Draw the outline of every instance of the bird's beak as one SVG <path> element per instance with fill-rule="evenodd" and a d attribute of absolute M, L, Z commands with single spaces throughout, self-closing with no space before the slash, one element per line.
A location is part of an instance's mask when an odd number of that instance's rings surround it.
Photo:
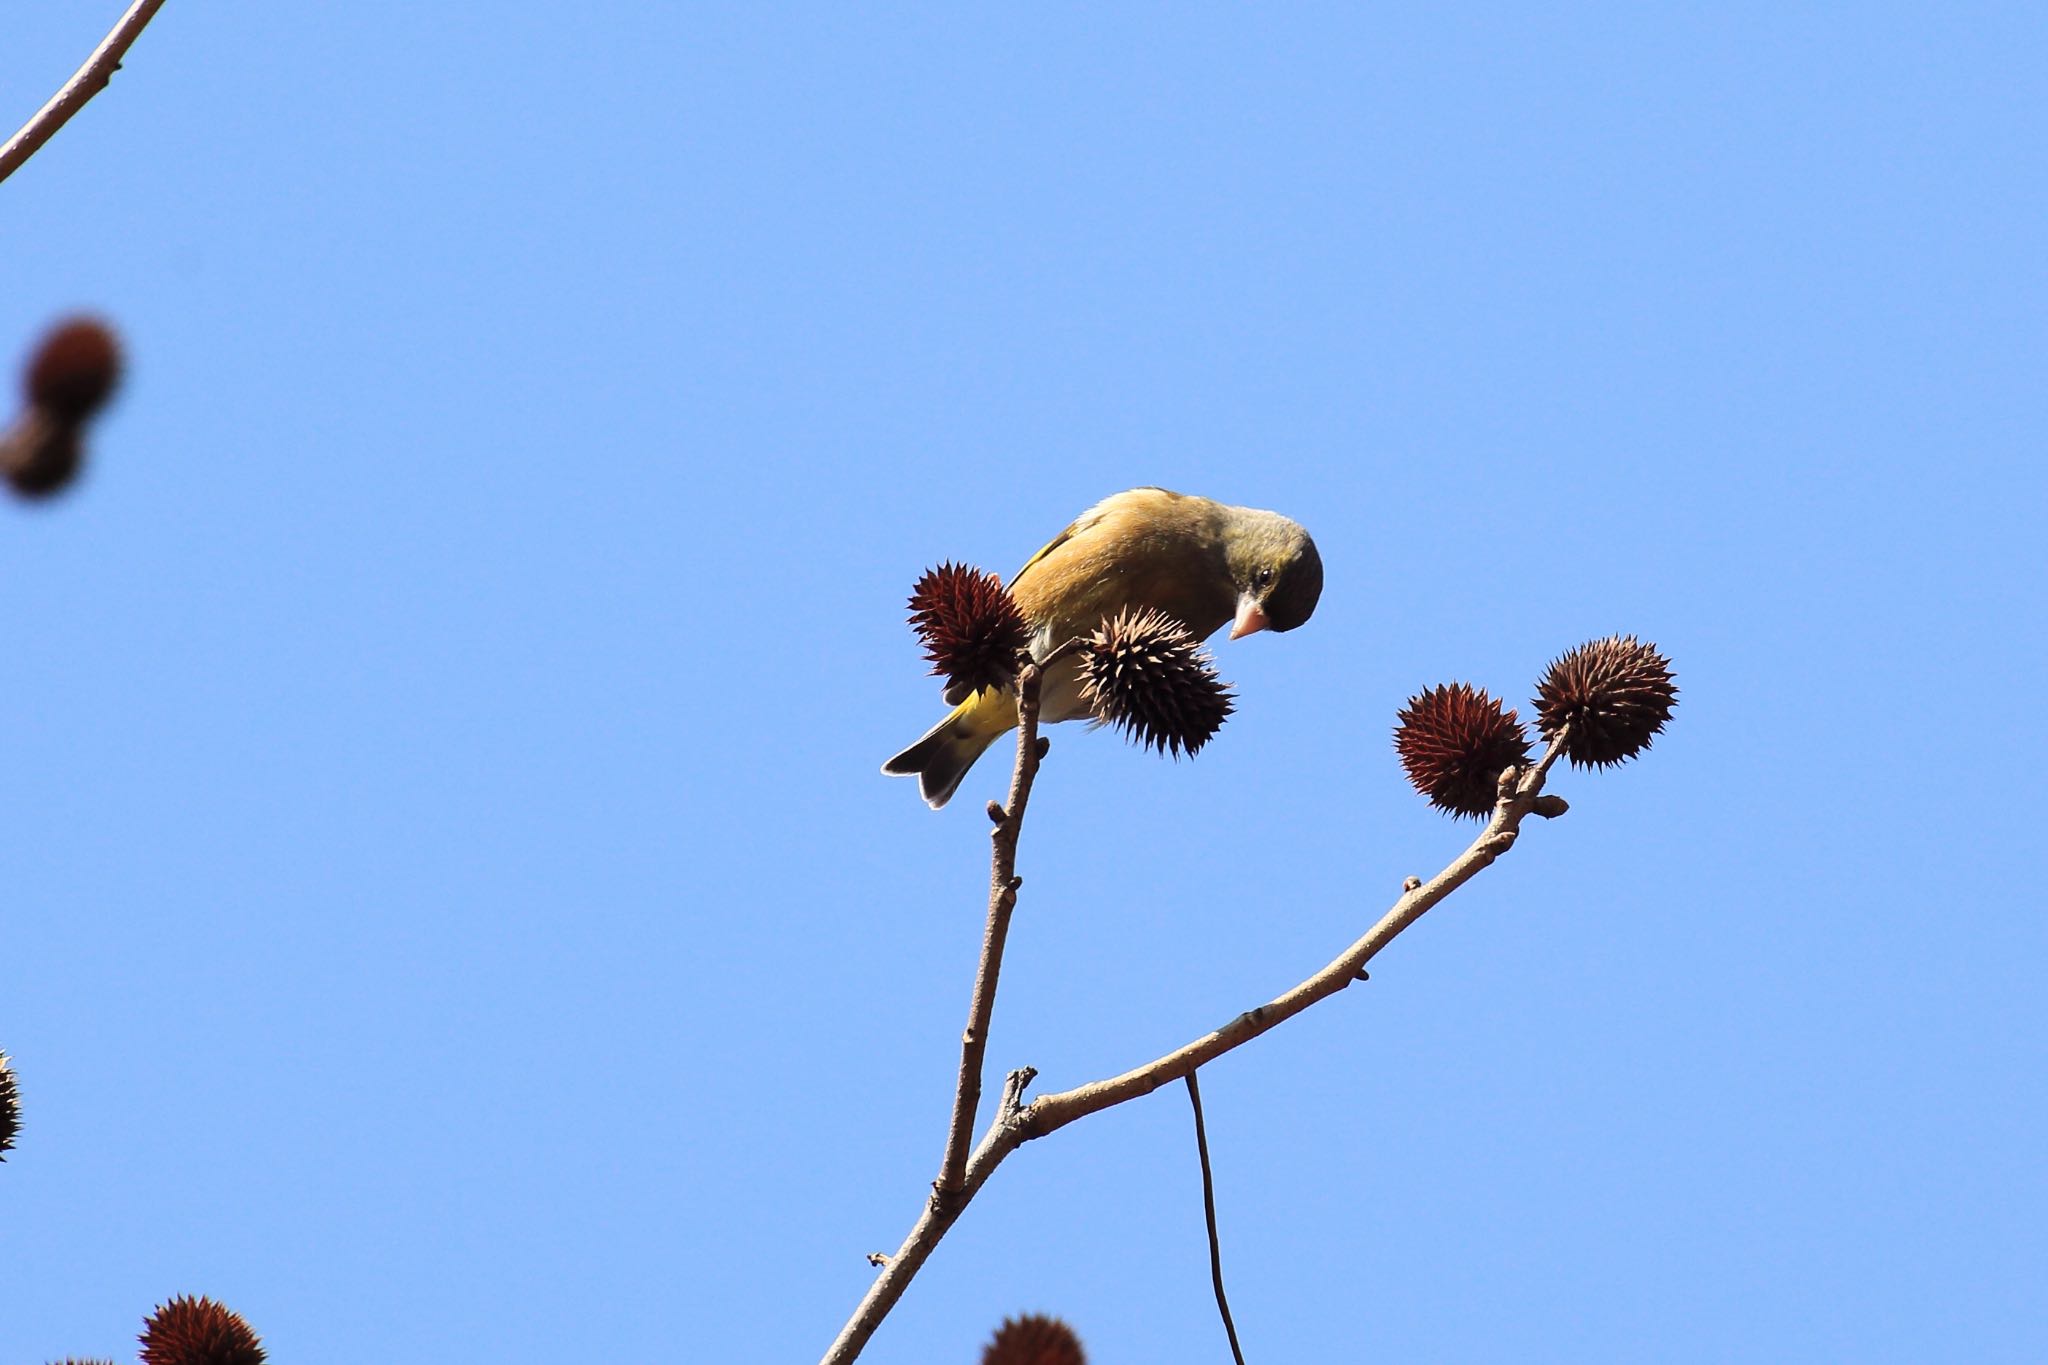
<path fill-rule="evenodd" d="M 1240 600 L 1229 638 L 1233 640 L 1270 627 L 1270 622 L 1260 602 L 1247 593 Z"/>

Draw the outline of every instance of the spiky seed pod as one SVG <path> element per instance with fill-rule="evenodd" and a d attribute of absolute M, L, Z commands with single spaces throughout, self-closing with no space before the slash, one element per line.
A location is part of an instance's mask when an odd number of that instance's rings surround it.
<path fill-rule="evenodd" d="M 239 1314 L 205 1297 L 178 1296 L 158 1308 L 147 1321 L 140 1337 L 142 1365 L 264 1365 L 265 1353 L 255 1332 Z"/>
<path fill-rule="evenodd" d="M 32 357 L 24 379 L 28 404 L 63 421 L 77 424 L 90 416 L 104 404 L 118 383 L 121 359 L 119 345 L 112 331 L 103 323 L 91 318 L 72 318 L 58 325 L 42 340 Z"/>
<path fill-rule="evenodd" d="M 4 1160 L 4 1153 L 13 1147 L 15 1138 L 19 1130 L 20 1105 L 16 1079 L 7 1054 L 0 1051 L 0 1160 Z"/>
<path fill-rule="evenodd" d="M 1499 701 L 1466 683 L 1440 685 L 1414 696 L 1398 714 L 1394 745 L 1410 782 L 1438 808 L 1459 816 L 1485 817 L 1493 811 L 1497 798 L 1499 777 L 1504 769 L 1528 762 L 1529 742 L 1515 711 L 1504 711 Z"/>
<path fill-rule="evenodd" d="M 1081 1344 L 1072 1329 L 1059 1319 L 1043 1315 L 1025 1315 L 1004 1321 L 984 1350 L 981 1365 L 1086 1365 Z"/>
<path fill-rule="evenodd" d="M 1177 756 L 1194 755 L 1213 737 L 1234 708 L 1232 694 L 1217 676 L 1208 653 L 1180 622 L 1156 610 L 1127 609 L 1102 624 L 1082 648 L 1082 698 L 1098 718 L 1123 730 L 1132 741 Z"/>
<path fill-rule="evenodd" d="M 1643 751 L 1672 715 L 1677 693 L 1669 660 L 1653 646 L 1630 636 L 1612 636 L 1579 646 L 1554 661 L 1539 684 L 1535 707 L 1537 724 L 1546 737 L 1554 738 L 1562 727 L 1569 725 L 1564 754 L 1577 766 L 1591 768 L 1618 764 Z"/>
<path fill-rule="evenodd" d="M 0 470 L 18 495 L 33 499 L 45 497 L 65 489 L 77 474 L 83 459 L 83 444 L 79 426 L 32 408 L 12 429 L 0 434 Z"/>
<path fill-rule="evenodd" d="M 1032 633 L 1017 605 L 997 576 L 974 567 L 948 562 L 922 575 L 909 599 L 910 623 L 922 641 L 933 673 L 947 678 L 946 699 L 954 704 L 985 688 L 1008 688 L 1016 679 L 1020 658 L 1029 645 Z"/>

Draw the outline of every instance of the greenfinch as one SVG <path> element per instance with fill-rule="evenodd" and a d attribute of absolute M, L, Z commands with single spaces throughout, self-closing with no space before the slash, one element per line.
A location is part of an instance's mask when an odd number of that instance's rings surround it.
<path fill-rule="evenodd" d="M 1093 506 L 1027 562 L 1007 586 L 1034 633 L 1031 652 L 1040 658 L 1075 636 L 1087 635 L 1123 609 L 1156 609 L 1182 622 L 1199 640 L 1230 623 L 1232 640 L 1261 630 L 1288 631 L 1308 621 L 1322 592 L 1323 568 L 1315 544 L 1301 525 L 1274 512 L 1227 505 L 1205 498 L 1148 486 L 1116 494 Z M 958 704 L 937 726 L 882 767 L 884 774 L 919 776 L 921 795 L 933 809 L 946 805 L 979 755 L 1018 722 L 1014 697 L 991 688 L 970 696 L 945 698 Z M 1078 659 L 1068 657 L 1047 673 L 1042 686 L 1041 721 L 1052 723 L 1088 716 Z"/>

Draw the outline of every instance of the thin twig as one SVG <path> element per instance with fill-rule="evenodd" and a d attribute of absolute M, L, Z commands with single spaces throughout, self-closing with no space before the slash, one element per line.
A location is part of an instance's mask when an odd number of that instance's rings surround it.
<path fill-rule="evenodd" d="M 1534 811 L 1548 772 L 1562 753 L 1566 735 L 1560 731 L 1535 766 L 1503 771 L 1496 808 L 1487 826 L 1462 854 L 1428 882 L 1407 889 L 1372 928 L 1323 969 L 1276 999 L 1240 1015 L 1221 1028 L 1127 1073 L 1040 1098 L 1011 1114 L 1006 1108 L 996 1115 L 968 1161 L 956 1200 L 929 1199 L 900 1249 L 878 1276 L 824 1357 L 821 1365 L 847 1365 L 854 1361 L 949 1228 L 1000 1163 L 1025 1142 L 1046 1135 L 1081 1118 L 1151 1092 L 1263 1034 L 1276 1025 L 1363 978 L 1365 965 L 1419 918 L 1512 847 L 1523 820 Z"/>
<path fill-rule="evenodd" d="M 95 95 L 105 88 L 131 45 L 165 0 L 135 0 L 70 80 L 0 148 L 0 181 L 4 181 Z"/>
<path fill-rule="evenodd" d="M 1499 800 L 1487 826 L 1459 857 L 1426 883 L 1405 892 L 1371 929 L 1331 963 L 1281 996 L 1241 1014 L 1222 1027 L 1140 1067 L 1110 1078 L 1039 1098 L 1019 1118 L 1030 1138 L 1042 1137 L 1082 1117 L 1151 1092 L 1186 1075 L 1360 980 L 1366 964 L 1419 918 L 1513 846 L 1523 819 L 1532 812 L 1548 771 L 1562 753 L 1566 736 L 1560 731 L 1536 766 L 1504 771 Z"/>
<path fill-rule="evenodd" d="M 961 1197 L 971 1137 L 980 1101 L 985 1053 L 1009 922 L 1021 881 L 1015 874 L 1017 844 L 1025 810 L 1042 755 L 1038 735 L 1043 664 L 1026 663 L 1015 685 L 1018 716 L 1017 755 L 1007 805 L 989 810 L 993 819 L 990 895 L 984 937 L 970 1005 L 970 1017 L 962 1038 L 962 1051 L 952 1114 L 939 1177 L 934 1183 L 932 1202 L 942 1208 Z"/>
<path fill-rule="evenodd" d="M 1204 1119 L 1196 1072 L 1190 1072 L 1185 1079 L 1193 1111 L 1195 1132 L 1203 1185 L 1203 1202 L 1208 1235 L 1213 1287 L 1219 1311 L 1236 1365 L 1245 1365 L 1224 1287 L 1214 1196 L 1214 1185 L 1206 1138 Z"/>

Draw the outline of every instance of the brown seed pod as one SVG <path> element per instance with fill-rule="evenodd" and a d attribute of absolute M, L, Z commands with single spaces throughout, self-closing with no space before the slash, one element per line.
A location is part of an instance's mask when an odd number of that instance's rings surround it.
<path fill-rule="evenodd" d="M 1504 769 L 1528 762 L 1529 742 L 1515 711 L 1503 711 L 1501 703 L 1482 691 L 1463 683 L 1437 686 L 1414 696 L 1398 714 L 1394 746 L 1411 784 L 1435 806 L 1455 815 L 1483 818 L 1492 813 L 1498 796 L 1498 778 Z"/>
<path fill-rule="evenodd" d="M 922 575 L 909 601 L 910 623 L 923 643 L 934 674 L 946 677 L 946 701 L 956 704 L 984 688 L 1007 688 L 1015 681 L 1021 657 L 1030 644 L 1031 631 L 1017 605 L 996 575 L 970 566 L 947 563 Z"/>
<path fill-rule="evenodd" d="M 0 470 L 18 495 L 35 500 L 60 492 L 73 481 L 83 461 L 83 444 L 79 425 L 56 418 L 39 409 L 32 408 L 12 429 L 0 434 Z"/>
<path fill-rule="evenodd" d="M 46 335 L 32 356 L 24 379 L 28 404 L 65 422 L 78 423 L 93 415 L 111 395 L 119 381 L 121 361 L 119 343 L 111 330 L 99 320 L 81 317 L 65 320 Z"/>
<path fill-rule="evenodd" d="M 1132 741 L 1176 756 L 1194 755 L 1213 737 L 1234 708 L 1232 695 L 1216 674 L 1211 659 L 1192 634 L 1176 620 L 1155 610 L 1124 610 L 1087 638 L 1081 651 L 1083 700 L 1098 718 L 1123 730 Z"/>
<path fill-rule="evenodd" d="M 239 1314 L 205 1297 L 179 1296 L 160 1306 L 146 1322 L 140 1338 L 142 1365 L 263 1365 L 266 1355 L 255 1332 Z"/>
<path fill-rule="evenodd" d="M 1043 1315 L 1025 1315 L 1004 1321 L 984 1350 L 981 1365 L 1086 1365 L 1081 1344 L 1072 1329 L 1059 1319 Z"/>
<path fill-rule="evenodd" d="M 15 1138 L 19 1130 L 20 1107 L 17 1083 L 7 1054 L 0 1052 L 0 1160 L 4 1160 L 4 1153 L 13 1147 Z"/>
<path fill-rule="evenodd" d="M 1651 644 L 1641 643 L 1632 635 L 1608 637 L 1579 646 L 1554 661 L 1539 684 L 1535 707 L 1537 724 L 1545 736 L 1552 738 L 1568 723 L 1565 754 L 1576 766 L 1588 768 L 1616 765 L 1643 751 L 1671 717 L 1677 695 L 1669 660 Z"/>

